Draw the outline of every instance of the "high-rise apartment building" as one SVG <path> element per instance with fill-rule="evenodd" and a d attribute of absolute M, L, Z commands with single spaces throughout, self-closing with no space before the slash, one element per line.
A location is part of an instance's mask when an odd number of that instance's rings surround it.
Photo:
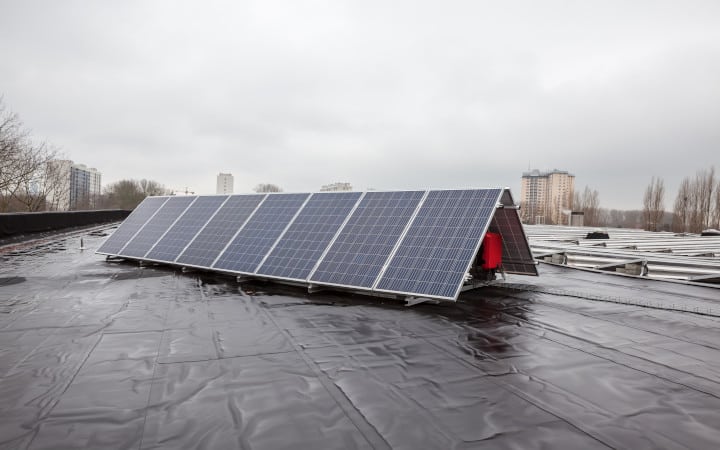
<path fill-rule="evenodd" d="M 566 216 L 571 208 L 574 186 L 574 176 L 566 171 L 554 170 L 546 172 L 535 170 L 523 173 L 521 184 L 521 216 L 524 223 L 531 224 L 567 224 Z"/>
<path fill-rule="evenodd" d="M 101 174 L 96 168 L 89 168 L 83 164 L 77 164 L 69 160 L 56 160 L 48 163 L 56 181 L 54 187 L 48 196 L 47 202 L 50 209 L 61 210 L 71 210 L 92 209 L 97 206 L 97 201 L 101 193 Z"/>
<path fill-rule="evenodd" d="M 229 173 L 219 173 L 217 177 L 217 181 L 216 194 L 233 194 L 234 184 L 234 177 Z"/>

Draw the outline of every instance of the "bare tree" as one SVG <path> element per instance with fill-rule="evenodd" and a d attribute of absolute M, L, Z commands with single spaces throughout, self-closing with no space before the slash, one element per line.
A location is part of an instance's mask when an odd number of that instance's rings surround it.
<path fill-rule="evenodd" d="M 133 210 L 146 196 L 161 195 L 166 195 L 168 191 L 164 186 L 156 181 L 143 179 L 139 181 L 130 179 L 124 179 L 111 184 L 105 187 L 103 196 L 99 203 L 102 208 Z"/>
<path fill-rule="evenodd" d="M 348 182 L 336 182 L 324 185 L 320 189 L 321 192 L 330 191 L 352 191 L 352 185 Z"/>
<path fill-rule="evenodd" d="M 643 219 L 645 229 L 651 231 L 658 231 L 661 225 L 662 220 L 664 216 L 664 192 L 665 194 L 664 182 L 660 177 L 656 178 L 653 176 L 650 183 L 646 188 L 643 200 Z"/>
<path fill-rule="evenodd" d="M 574 211 L 582 211 L 583 208 L 581 195 L 579 191 L 580 190 L 575 190 L 573 193 L 571 201 L 571 209 Z"/>
<path fill-rule="evenodd" d="M 23 159 L 22 155 L 26 140 L 27 134 L 22 128 L 21 123 L 17 115 L 7 111 L 0 97 L 0 162 L 0 196 L 2 196 L 2 201 L 0 205 L 0 211 L 7 210 L 3 206 L 7 204 L 10 200 L 11 194 L 15 186 L 18 182 L 18 173 L 22 164 Z"/>
<path fill-rule="evenodd" d="M 698 171 L 694 179 L 688 182 L 686 199 L 687 197 L 687 231 L 698 233 L 704 229 L 709 227 L 713 220 L 713 199 L 716 191 L 714 167 L 709 170 L 705 169 Z"/>
<path fill-rule="evenodd" d="M 29 211 L 54 210 L 60 209 L 60 201 L 68 196 L 70 187 L 66 172 L 62 170 L 62 166 L 56 163 L 55 159 L 48 161 L 33 174 L 32 178 L 28 177 L 21 182 L 20 187 L 15 193 L 14 197 L 18 203 L 23 205 L 23 209 Z M 54 150 L 50 150 L 50 155 L 55 155 L 58 153 Z"/>
<path fill-rule="evenodd" d="M 137 183 L 137 185 L 144 196 L 150 196 L 167 195 L 170 193 L 168 189 L 165 188 L 165 186 L 154 180 L 141 179 Z"/>
<path fill-rule="evenodd" d="M 698 187 L 697 178 L 690 181 L 688 196 L 688 226 L 687 231 L 692 232 L 697 232 L 702 228 L 701 223 L 702 219 L 701 214 L 701 210 L 699 206 L 700 202 L 700 195 Z"/>
<path fill-rule="evenodd" d="M 712 209 L 715 186 L 715 176 L 714 167 L 712 167 L 708 170 L 703 170 L 697 175 L 698 191 L 698 206 L 700 209 L 700 231 L 705 228 L 709 227 L 712 221 L 713 211 Z"/>
<path fill-rule="evenodd" d="M 284 190 L 278 186 L 274 184 L 264 183 L 266 184 L 262 183 L 254 187 L 253 190 L 258 193 L 278 192 L 282 192 Z"/>
<path fill-rule="evenodd" d="M 682 180 L 675 201 L 673 211 L 673 230 L 677 232 L 687 232 L 698 233 L 705 229 L 719 224 L 720 220 L 720 180 L 716 180 L 714 166 L 709 169 L 699 170 L 693 179 L 686 177 Z"/>
<path fill-rule="evenodd" d="M 601 225 L 601 221 L 609 220 L 609 218 L 604 220 L 601 216 L 599 196 L 598 191 L 590 189 L 587 185 L 581 195 L 577 190 L 573 193 L 573 210 L 584 212 L 584 225 L 589 226 L 597 226 Z"/>
<path fill-rule="evenodd" d="M 690 189 L 690 179 L 686 176 L 681 182 L 675 201 L 673 211 L 673 220 L 672 229 L 676 232 L 684 232 L 688 231 L 690 219 Z"/>
<path fill-rule="evenodd" d="M 103 201 L 101 202 L 104 208 L 114 208 L 130 210 L 135 208 L 144 198 L 136 180 L 124 179 L 108 185 L 104 188 Z"/>
<path fill-rule="evenodd" d="M 37 143 L 33 141 L 17 115 L 8 111 L 0 97 L 0 211 L 8 211 L 11 205 L 21 205 L 21 209 L 36 208 L 38 201 L 35 195 L 35 183 L 49 161 L 55 157 L 55 150 L 45 143 Z"/>
<path fill-rule="evenodd" d="M 598 208 L 596 218 L 596 225 L 605 227 L 611 225 L 611 215 L 609 210 L 605 208 Z"/>
<path fill-rule="evenodd" d="M 713 212 L 713 216 L 711 226 L 715 228 L 720 230 L 720 180 L 718 180 L 715 188 Z"/>
<path fill-rule="evenodd" d="M 64 159 L 57 159 L 49 162 L 46 166 L 46 175 L 48 182 L 46 189 L 46 209 L 52 211 L 67 210 L 70 206 L 71 174 L 71 161 Z"/>
<path fill-rule="evenodd" d="M 647 230 L 656 231 L 652 225 L 651 227 L 652 206 L 652 202 L 655 179 L 653 175 L 650 184 L 646 188 L 643 198 L 643 216 L 644 228 Z"/>

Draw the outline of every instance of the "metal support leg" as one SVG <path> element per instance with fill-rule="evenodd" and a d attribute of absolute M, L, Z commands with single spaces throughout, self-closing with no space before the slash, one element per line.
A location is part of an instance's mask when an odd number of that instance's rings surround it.
<path fill-rule="evenodd" d="M 409 296 L 405 298 L 406 303 L 405 306 L 409 307 L 417 305 L 423 303 L 439 304 L 439 300 L 423 297 L 417 297 Z"/>
<path fill-rule="evenodd" d="M 309 284 L 307 290 L 308 288 L 308 293 L 312 294 L 315 293 L 327 290 L 328 289 L 324 286 L 322 286 L 311 284 Z"/>

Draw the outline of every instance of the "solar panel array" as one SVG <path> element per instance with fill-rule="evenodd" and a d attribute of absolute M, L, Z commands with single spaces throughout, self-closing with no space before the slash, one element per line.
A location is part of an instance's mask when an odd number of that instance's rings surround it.
<path fill-rule="evenodd" d="M 310 278 L 312 283 L 367 288 L 371 288 L 407 225 L 424 194 L 424 191 L 401 191 L 399 192 L 368 192 L 364 197 L 335 241 Z"/>
<path fill-rule="evenodd" d="M 244 195 L 242 196 L 231 196 L 218 210 L 214 215 L 209 218 L 208 222 L 174 262 L 189 266 L 203 268 L 210 267 L 221 253 L 229 242 L 263 201 L 267 195 Z"/>
<path fill-rule="evenodd" d="M 218 259 L 211 267 L 217 269 L 243 274 L 254 274 L 263 258 L 273 247 L 277 240 L 304 204 L 310 194 L 282 194 L 269 196 L 236 235 Z"/>
<path fill-rule="evenodd" d="M 228 198 L 228 196 L 201 196 L 196 199 L 188 208 L 182 216 L 153 247 L 145 256 L 146 259 L 163 262 L 173 262 L 180 254 L 205 224 L 212 213 L 214 213 Z"/>
<path fill-rule="evenodd" d="M 314 194 L 256 273 L 260 275 L 276 276 L 294 280 L 304 281 L 309 275 L 327 247 L 354 207 L 362 194 L 358 192 L 348 192 L 344 193 L 322 193 Z"/>
<path fill-rule="evenodd" d="M 142 258 L 149 252 L 154 245 L 168 230 L 185 210 L 195 199 L 195 197 L 171 197 L 163 204 L 157 212 L 123 248 L 118 254 L 122 256 Z"/>
<path fill-rule="evenodd" d="M 434 296 L 445 298 L 455 298 L 462 284 L 463 278 L 479 249 L 480 244 L 495 211 L 502 189 L 489 189 L 487 190 L 431 191 L 427 197 L 389 264 L 383 276 L 377 286 L 377 290 L 392 292 L 402 291 L 414 294 Z"/>
<path fill-rule="evenodd" d="M 159 209 L 168 199 L 167 197 L 148 197 L 140 203 L 118 228 L 101 246 L 98 250 L 98 253 L 111 254 L 116 255 L 127 243 Z"/>
<path fill-rule="evenodd" d="M 504 237 L 503 256 L 508 258 L 509 268 L 528 274 L 537 274 L 516 209 L 497 209 L 502 204 L 511 204 L 512 200 L 508 190 L 492 189 L 371 192 L 332 192 L 289 194 L 281 193 L 220 196 L 151 197 L 142 202 L 97 251 L 102 254 L 159 262 L 243 275 L 414 296 L 455 300 L 487 230 L 496 228 Z"/>

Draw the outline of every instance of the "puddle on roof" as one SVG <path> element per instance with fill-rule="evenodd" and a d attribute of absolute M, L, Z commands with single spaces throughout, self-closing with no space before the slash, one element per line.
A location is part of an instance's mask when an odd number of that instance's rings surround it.
<path fill-rule="evenodd" d="M 12 285 L 22 283 L 26 281 L 26 277 L 15 276 L 12 276 L 8 277 L 0 277 L 0 287 Z"/>

